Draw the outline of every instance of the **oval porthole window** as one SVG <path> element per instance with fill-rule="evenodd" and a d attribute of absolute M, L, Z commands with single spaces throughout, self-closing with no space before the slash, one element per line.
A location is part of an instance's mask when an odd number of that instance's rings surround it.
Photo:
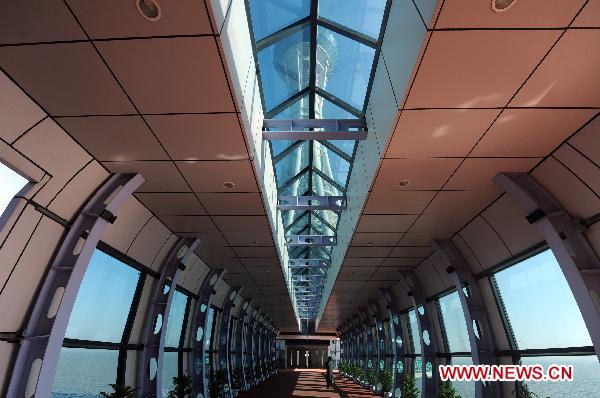
<path fill-rule="evenodd" d="M 209 283 L 211 286 L 214 285 L 218 277 L 218 275 L 217 274 L 213 274 L 209 281 Z"/>

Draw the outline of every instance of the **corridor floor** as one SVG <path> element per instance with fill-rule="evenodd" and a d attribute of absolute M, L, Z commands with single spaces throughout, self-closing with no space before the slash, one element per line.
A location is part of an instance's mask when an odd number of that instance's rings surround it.
<path fill-rule="evenodd" d="M 320 397 L 335 398 L 339 397 L 346 398 L 367 398 L 376 397 L 376 395 L 341 376 L 336 371 L 334 374 L 335 385 L 334 389 L 326 389 L 325 373 L 325 369 L 289 369 L 282 370 L 275 376 L 246 392 L 242 392 L 237 396 L 240 398 L 261 398 L 274 397 L 278 398 L 291 397 L 315 398 Z"/>

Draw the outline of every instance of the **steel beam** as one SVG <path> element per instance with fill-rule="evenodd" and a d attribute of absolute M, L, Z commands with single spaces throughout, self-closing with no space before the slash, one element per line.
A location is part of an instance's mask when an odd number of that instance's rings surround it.
<path fill-rule="evenodd" d="M 218 347 L 218 368 L 226 371 L 227 383 L 229 386 L 229 392 L 232 388 L 232 384 L 230 360 L 230 337 L 231 315 L 232 308 L 236 307 L 233 302 L 242 289 L 238 287 L 231 287 L 228 291 L 222 305 L 222 311 L 220 319 L 218 336 L 219 340 Z"/>
<path fill-rule="evenodd" d="M 500 173 L 493 178 L 495 183 L 509 194 L 525 212 L 527 221 L 535 226 L 544 237 L 555 257 L 567 281 L 577 303 L 600 362 L 600 262 L 583 233 L 584 227 L 572 217 L 568 213 L 556 199 L 537 181 L 527 173 Z"/>
<path fill-rule="evenodd" d="M 87 202 L 79 212 L 59 247 L 34 302 L 32 311 L 23 333 L 23 339 L 16 357 L 6 397 L 12 398 L 31 397 L 48 398 L 51 392 L 59 356 L 69 319 L 84 275 L 93 253 L 106 227 L 116 220 L 116 215 L 122 205 L 145 180 L 140 174 L 113 174 Z"/>
<path fill-rule="evenodd" d="M 245 336 L 246 324 L 245 319 L 247 314 L 247 310 L 250 305 L 252 300 L 246 300 L 243 304 L 237 315 L 237 323 L 235 333 L 235 356 L 236 368 L 241 368 L 242 376 L 242 384 L 245 390 L 248 383 L 246 379 L 245 366 L 246 368 L 245 359 Z"/>
<path fill-rule="evenodd" d="M 329 210 L 336 211 L 345 210 L 347 207 L 347 200 L 345 196 L 279 196 L 277 208 L 281 210 L 301 210 L 305 211 L 314 210 Z"/>
<path fill-rule="evenodd" d="M 206 398 L 208 395 L 208 384 L 209 378 L 206 370 L 211 370 L 205 367 L 204 357 L 206 333 L 208 316 L 207 315 L 211 305 L 212 297 L 216 292 L 214 288 L 220 279 L 224 276 L 225 270 L 211 270 L 205 278 L 198 292 L 198 301 L 192 321 L 192 326 L 190 336 L 191 344 L 190 369 L 192 369 L 193 375 L 192 393 L 191 396 L 196 397 L 200 394 Z"/>
<path fill-rule="evenodd" d="M 265 119 L 263 126 L 263 140 L 318 140 L 322 141 L 339 140 L 364 140 L 367 136 L 367 125 L 365 119 L 299 119 L 293 120 Z M 315 131 L 314 129 L 320 129 Z"/>
<path fill-rule="evenodd" d="M 292 268 L 329 268 L 330 264 L 328 260 L 314 259 L 289 259 L 289 267 Z"/>
<path fill-rule="evenodd" d="M 487 315 L 485 304 L 477 283 L 474 278 L 466 261 L 450 240 L 432 240 L 432 246 L 436 252 L 437 258 L 441 260 L 452 280 L 459 296 L 464 316 L 466 321 L 472 356 L 473 365 L 497 365 L 498 361 L 496 356 L 491 324 Z M 475 398 L 501 398 L 501 387 L 499 382 L 491 382 L 483 383 L 478 380 L 475 384 Z"/>
<path fill-rule="evenodd" d="M 299 246 L 316 247 L 333 246 L 337 246 L 337 236 L 319 235 L 286 235 L 285 238 L 285 246 Z"/>
<path fill-rule="evenodd" d="M 391 326 L 390 330 L 394 359 L 394 363 L 392 367 L 393 371 L 393 382 L 392 397 L 397 398 L 401 397 L 402 380 L 406 373 L 407 369 L 406 355 L 405 334 L 402 326 L 399 303 L 397 298 L 390 288 L 379 289 L 387 304 Z"/>
<path fill-rule="evenodd" d="M 412 302 L 416 316 L 421 347 L 422 371 L 422 393 L 424 397 L 437 397 L 438 393 L 438 385 L 439 381 L 438 368 L 436 360 L 436 354 L 438 350 L 436 343 L 432 318 L 429 314 L 427 307 L 426 296 L 415 274 L 411 271 L 400 271 L 401 279 L 400 281 Z M 431 376 L 427 376 L 427 363 L 431 368 Z M 423 310 L 421 314 L 420 307 Z"/>
<path fill-rule="evenodd" d="M 385 359 L 387 354 L 385 344 L 385 334 L 383 324 L 384 315 L 380 307 L 376 301 L 369 301 L 375 323 L 375 329 L 374 338 L 376 353 L 377 362 L 375 363 L 377 380 L 380 380 L 380 375 L 385 368 Z"/>
<path fill-rule="evenodd" d="M 161 267 L 159 281 L 154 285 L 151 295 L 151 302 L 147 314 L 142 338 L 143 344 L 143 349 L 141 353 L 138 372 L 140 392 L 140 396 L 160 396 L 162 392 L 162 373 L 164 361 L 165 343 L 170 310 L 176 288 L 183 271 L 190 262 L 195 249 L 200 243 L 200 239 L 188 238 L 179 238 L 165 259 Z"/>

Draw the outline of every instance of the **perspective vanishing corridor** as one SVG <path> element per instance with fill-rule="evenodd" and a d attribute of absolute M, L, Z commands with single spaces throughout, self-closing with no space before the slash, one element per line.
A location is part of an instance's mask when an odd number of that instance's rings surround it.
<path fill-rule="evenodd" d="M 600 0 L 0 0 L 0 398 L 232 398 L 236 397 L 553 398 L 600 398 Z M 490 378 L 460 378 L 460 373 L 491 370 Z M 327 374 L 333 374 L 334 388 L 327 389 Z"/>

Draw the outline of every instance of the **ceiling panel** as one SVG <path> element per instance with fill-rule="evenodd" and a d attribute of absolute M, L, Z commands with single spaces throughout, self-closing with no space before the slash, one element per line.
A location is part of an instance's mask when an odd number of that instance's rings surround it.
<path fill-rule="evenodd" d="M 249 161 L 179 161 L 175 163 L 189 181 L 194 191 L 199 192 L 258 192 L 257 184 Z M 224 187 L 223 182 L 232 182 L 236 185 L 231 189 Z"/>
<path fill-rule="evenodd" d="M 579 15 L 577 17 L 571 26 L 578 27 L 600 27 L 600 0 L 590 0 Z"/>
<path fill-rule="evenodd" d="M 110 171 L 116 173 L 139 173 L 143 175 L 146 181 L 138 188 L 137 192 L 184 192 L 189 191 L 189 187 L 173 163 L 169 161 L 129 161 L 127 162 L 103 162 L 102 164 Z"/>
<path fill-rule="evenodd" d="M 258 246 L 254 246 L 250 247 L 246 246 L 247 247 L 231 247 L 234 251 L 242 260 L 246 257 L 276 257 L 277 253 L 274 246 L 272 247 Z"/>
<path fill-rule="evenodd" d="M 210 215 L 265 215 L 263 204 L 259 193 L 233 193 L 198 193 L 196 194 Z"/>
<path fill-rule="evenodd" d="M 373 191 L 378 192 L 400 191 L 411 190 L 439 190 L 445 182 L 460 163 L 460 159 L 442 158 L 421 158 L 419 159 L 385 159 L 381 162 L 381 166 L 378 173 L 373 186 Z M 398 184 L 401 180 L 409 180 L 409 185 L 400 188 Z"/>
<path fill-rule="evenodd" d="M 435 191 L 384 191 L 374 190 L 369 195 L 367 202 L 363 211 L 364 214 L 420 214 L 428 203 L 435 195 Z"/>
<path fill-rule="evenodd" d="M 477 189 L 481 190 L 488 189 L 495 189 L 500 192 L 499 188 L 496 187 L 492 180 L 495 175 L 500 172 L 527 172 L 541 160 L 540 158 L 468 158 L 462 164 L 446 185 L 444 189 Z"/>
<path fill-rule="evenodd" d="M 193 193 L 169 193 L 156 192 L 152 193 L 136 193 L 136 197 L 148 208 L 156 215 L 204 215 L 206 213 L 201 204 Z"/>
<path fill-rule="evenodd" d="M 359 232 L 390 232 L 394 233 L 407 231 L 417 217 L 416 215 L 363 215 L 360 219 L 356 231 Z"/>
<path fill-rule="evenodd" d="M 391 249 L 390 247 L 362 247 L 350 246 L 346 253 L 346 258 L 359 257 L 380 257 L 378 258 L 384 257 L 388 255 Z"/>
<path fill-rule="evenodd" d="M 225 236 L 230 245 L 235 246 L 268 246 L 273 245 L 273 241 L 270 229 L 266 217 L 262 216 L 212 216 L 213 219 L 220 230 Z M 241 224 L 245 228 L 240 228 Z"/>
<path fill-rule="evenodd" d="M 345 258 L 340 269 L 344 269 L 348 267 L 376 267 L 380 265 L 384 258 Z"/>
<path fill-rule="evenodd" d="M 424 257 L 432 253 L 433 249 L 429 246 L 423 247 L 419 247 L 403 246 L 394 248 L 389 257 Z"/>
<path fill-rule="evenodd" d="M 385 259 L 381 264 L 382 267 L 410 268 L 417 266 L 421 262 L 422 258 L 419 257 L 407 258 L 391 257 Z"/>
<path fill-rule="evenodd" d="M 364 233 L 358 232 L 354 234 L 351 244 L 351 246 L 392 246 L 396 244 L 402 238 L 403 234 L 401 233 Z"/>

